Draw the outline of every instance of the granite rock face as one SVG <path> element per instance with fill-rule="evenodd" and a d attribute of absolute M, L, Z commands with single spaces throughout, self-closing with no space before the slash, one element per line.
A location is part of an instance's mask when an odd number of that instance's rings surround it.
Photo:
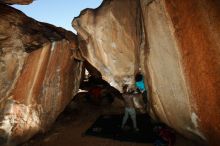
<path fill-rule="evenodd" d="M 180 1 L 172 1 L 170 2 L 166 2 L 166 7 L 168 12 L 170 16 L 171 21 L 175 30 L 175 34 L 180 51 L 182 55 L 183 68 L 186 78 L 188 88 L 190 88 L 189 92 L 191 97 L 189 99 L 191 106 L 191 120 L 194 124 L 194 126 L 201 130 L 193 131 L 196 135 L 200 131 L 209 142 L 209 145 L 219 145 L 220 129 L 220 89 L 220 29 L 220 1 L 216 0 L 210 1 L 185 1 L 184 3 Z"/>
<path fill-rule="evenodd" d="M 131 85 L 133 82 L 133 77 L 135 70 L 137 70 L 139 62 L 138 57 L 138 53 L 137 51 L 140 44 L 140 31 L 141 33 L 139 20 L 141 22 L 140 15 L 141 10 L 137 1 L 114 1 L 106 0 L 101 7 L 94 11 L 90 9 L 84 10 L 78 18 L 74 19 L 73 26 L 77 31 L 79 35 L 79 38 L 81 53 L 80 55 L 84 58 L 98 70 L 102 73 L 103 78 L 109 82 L 113 86 L 120 90 L 123 84 L 127 84 Z"/>
<path fill-rule="evenodd" d="M 46 131 L 69 102 L 78 91 L 81 74 L 82 62 L 74 59 L 74 51 L 77 47 L 77 40 L 74 34 L 63 29 L 47 24 L 38 22 L 26 16 L 19 11 L 4 4 L 0 4 L 0 85 L 0 145 L 7 143 L 8 144 L 18 144 L 28 139 L 36 133 Z"/>
<path fill-rule="evenodd" d="M 140 70 L 144 74 L 146 87 L 148 84 L 150 114 L 159 120 L 164 122 L 186 136 L 199 141 L 204 141 L 213 146 L 218 145 L 218 140 L 220 136 L 220 89 L 220 24 L 220 2 L 216 0 L 211 1 L 199 0 L 192 1 L 188 0 L 184 1 L 177 0 L 143 0 L 137 1 L 125 0 L 121 1 L 115 0 L 105 0 L 101 6 L 95 10 L 87 9 L 82 12 L 81 15 L 73 20 L 72 25 L 78 31 L 80 50 L 78 55 L 86 60 L 100 71 L 104 78 L 113 86 L 120 90 L 123 84 L 129 84 L 133 86 L 135 73 Z"/>

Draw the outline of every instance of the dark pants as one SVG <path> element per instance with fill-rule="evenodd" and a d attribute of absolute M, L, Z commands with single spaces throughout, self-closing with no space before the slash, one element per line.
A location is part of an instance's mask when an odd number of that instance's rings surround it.
<path fill-rule="evenodd" d="M 144 103 L 147 104 L 148 100 L 147 95 L 147 91 L 144 91 L 142 94 Z"/>

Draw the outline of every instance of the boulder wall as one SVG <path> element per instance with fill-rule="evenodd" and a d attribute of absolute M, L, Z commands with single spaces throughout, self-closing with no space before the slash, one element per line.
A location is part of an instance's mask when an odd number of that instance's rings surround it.
<path fill-rule="evenodd" d="M 78 91 L 81 74 L 82 62 L 74 59 L 73 56 L 73 50 L 77 48 L 77 40 L 75 35 L 61 28 L 58 28 L 48 24 L 38 22 L 26 16 L 21 12 L 9 6 L 0 3 L 0 85 L 0 145 L 5 143 L 12 144 L 18 144 L 28 139 L 36 133 L 46 131 L 48 128 L 55 120 L 72 98 Z"/>
<path fill-rule="evenodd" d="M 117 1 L 105 0 L 101 6 L 95 10 L 89 9 L 82 11 L 80 16 L 74 19 L 72 23 L 79 35 L 79 37 L 81 56 L 83 57 L 99 71 L 102 73 L 103 79 L 107 80 L 110 84 L 120 90 L 121 90 L 123 84 L 127 84 L 131 85 L 135 82 L 133 80 L 134 72 L 137 70 L 139 62 L 138 57 L 138 53 L 137 51 L 140 44 L 140 32 L 141 34 L 140 25 L 140 12 L 138 1 L 129 0 L 123 1 Z"/>
<path fill-rule="evenodd" d="M 159 120 L 164 122 L 186 136 L 199 141 L 206 141 L 211 145 L 216 145 L 220 136 L 220 111 L 219 107 L 220 71 L 220 41 L 219 32 L 220 14 L 219 10 L 220 5 L 217 0 L 211 1 L 198 1 L 150 0 L 131 1 L 127 0 L 120 1 L 116 0 L 105 0 L 101 6 L 94 10 L 88 9 L 83 11 L 80 16 L 74 19 L 72 24 L 77 31 L 80 37 L 79 42 L 81 55 L 99 70 L 107 81 L 120 90 L 122 85 L 126 83 L 133 84 L 134 76 L 140 67 L 143 74 L 144 74 L 146 86 L 148 85 L 150 114 Z"/>

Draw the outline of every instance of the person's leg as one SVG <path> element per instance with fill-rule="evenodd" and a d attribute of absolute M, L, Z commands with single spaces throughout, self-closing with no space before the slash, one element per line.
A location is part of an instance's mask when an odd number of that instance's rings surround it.
<path fill-rule="evenodd" d="M 142 94 L 144 105 L 145 103 L 144 108 L 145 110 L 149 110 L 147 109 L 148 107 L 147 106 L 148 102 L 148 98 L 147 91 L 144 91 Z"/>
<path fill-rule="evenodd" d="M 144 91 L 142 94 L 144 103 L 147 104 L 148 100 L 147 95 L 147 91 Z"/>
<path fill-rule="evenodd" d="M 128 117 L 128 110 L 129 109 L 125 108 L 125 113 L 123 119 L 121 128 L 125 128 L 124 127 L 127 121 Z"/>
<path fill-rule="evenodd" d="M 131 117 L 133 125 L 133 128 L 136 130 L 138 130 L 136 120 L 136 112 L 134 108 L 131 108 L 129 111 L 129 113 Z"/>

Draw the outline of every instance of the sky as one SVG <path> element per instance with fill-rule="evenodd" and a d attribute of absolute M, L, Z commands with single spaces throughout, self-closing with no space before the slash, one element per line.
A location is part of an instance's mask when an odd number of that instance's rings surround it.
<path fill-rule="evenodd" d="M 28 5 L 11 5 L 15 8 L 20 10 L 26 14 L 26 15 L 35 19 L 36 20 L 43 22 L 49 23 L 59 27 L 62 27 L 75 33 L 77 32 L 72 28 L 71 23 L 74 17 L 75 17 L 79 16 L 80 12 L 81 11 L 86 8 L 96 8 L 101 5 L 102 1 L 103 0 L 35 0 L 34 2 Z"/>

